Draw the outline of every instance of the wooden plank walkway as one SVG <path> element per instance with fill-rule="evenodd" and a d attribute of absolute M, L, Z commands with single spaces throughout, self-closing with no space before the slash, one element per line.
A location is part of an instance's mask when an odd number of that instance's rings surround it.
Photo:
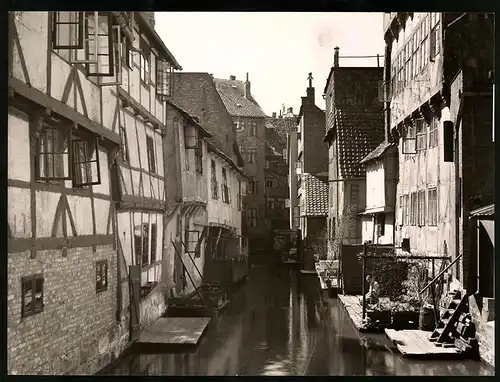
<path fill-rule="evenodd" d="M 210 318 L 206 317 L 166 317 L 164 318 L 160 318 L 141 333 L 139 338 L 136 342 L 141 345 L 148 344 L 175 345 L 197 345 L 209 322 L 210 322 Z"/>
<path fill-rule="evenodd" d="M 462 352 L 458 349 L 454 347 L 449 348 L 436 346 L 435 343 L 429 341 L 429 338 L 432 332 L 417 330 L 403 330 L 385 329 L 385 334 L 392 342 L 396 344 L 397 348 L 404 357 L 428 356 L 434 358 L 455 356 L 458 357 L 462 356 Z"/>
<path fill-rule="evenodd" d="M 337 297 L 340 299 L 341 303 L 346 310 L 349 316 L 355 327 L 359 330 L 362 325 L 362 308 L 361 304 L 359 300 L 362 296 L 340 295 Z"/>

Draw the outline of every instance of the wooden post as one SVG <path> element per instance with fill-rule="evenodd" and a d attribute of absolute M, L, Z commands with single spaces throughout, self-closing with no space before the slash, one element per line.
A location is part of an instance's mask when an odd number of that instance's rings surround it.
<path fill-rule="evenodd" d="M 365 241 L 363 244 L 362 266 L 362 319 L 365 319 L 366 311 L 366 303 L 365 286 L 365 282 L 366 262 L 367 248 L 367 244 Z"/>

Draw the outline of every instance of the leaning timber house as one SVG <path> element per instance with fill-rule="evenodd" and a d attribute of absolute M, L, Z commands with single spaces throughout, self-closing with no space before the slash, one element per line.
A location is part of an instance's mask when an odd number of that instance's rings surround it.
<path fill-rule="evenodd" d="M 166 101 L 171 95 L 171 72 L 181 68 L 154 30 L 153 23 L 145 12 L 11 12 L 9 20 L 9 93 L 8 128 L 9 146 L 8 165 L 8 374 L 84 374 L 95 373 L 119 355 L 138 335 L 141 329 L 159 317 L 165 309 L 164 291 L 167 286 L 168 265 L 163 256 L 166 245 L 166 167 L 163 147 L 168 138 L 166 134 Z"/>

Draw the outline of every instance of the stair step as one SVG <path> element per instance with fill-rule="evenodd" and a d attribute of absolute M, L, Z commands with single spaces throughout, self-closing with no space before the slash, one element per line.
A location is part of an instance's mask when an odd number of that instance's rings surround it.
<path fill-rule="evenodd" d="M 437 341 L 437 337 L 432 337 L 428 340 L 431 342 L 436 342 Z"/>

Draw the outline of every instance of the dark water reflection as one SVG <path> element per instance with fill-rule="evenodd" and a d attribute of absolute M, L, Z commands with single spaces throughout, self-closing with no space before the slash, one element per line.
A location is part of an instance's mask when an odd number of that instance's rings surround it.
<path fill-rule="evenodd" d="M 208 332 L 195 352 L 187 353 L 152 355 L 131 355 L 124 358 L 110 373 L 117 375 L 268 375 L 272 376 L 289 375 L 493 375 L 493 369 L 482 363 L 473 361 L 416 361 L 402 358 L 396 349 L 386 348 L 391 345 L 384 335 L 371 335 L 361 338 L 336 300 L 329 300 L 324 306 L 321 301 L 317 279 L 313 276 L 303 276 L 295 271 L 262 265 L 251 268 L 247 283 L 236 292 L 231 306 L 219 320 L 219 324 Z"/>

